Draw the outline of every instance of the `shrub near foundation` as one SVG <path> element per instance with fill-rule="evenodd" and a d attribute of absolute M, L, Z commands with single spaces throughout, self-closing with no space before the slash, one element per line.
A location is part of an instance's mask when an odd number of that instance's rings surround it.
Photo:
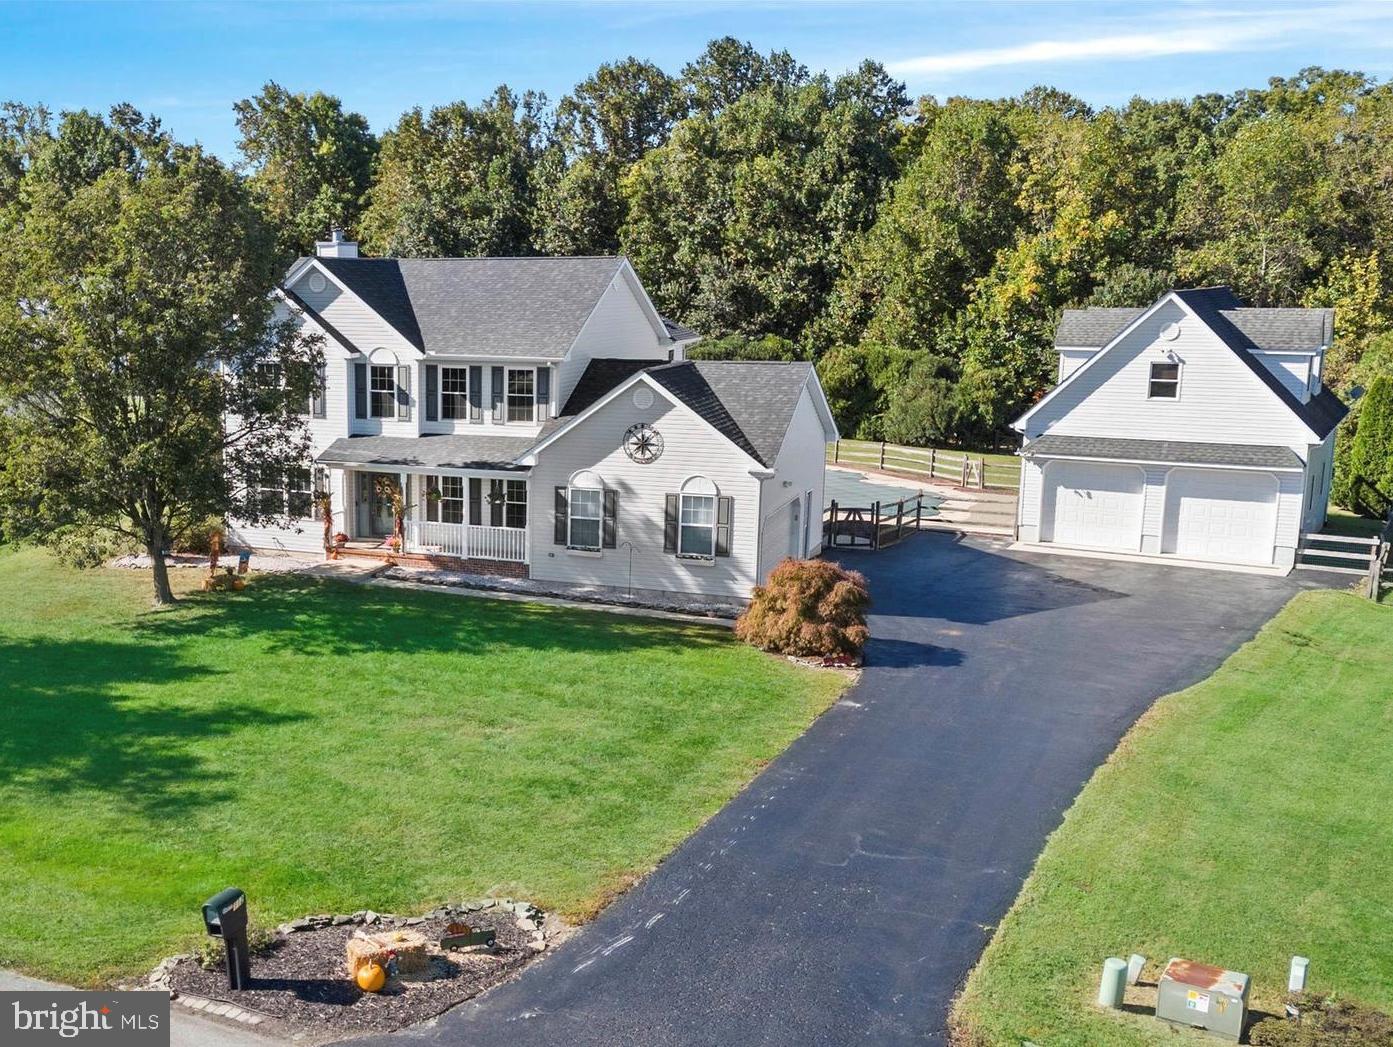
<path fill-rule="evenodd" d="M 865 577 L 833 563 L 819 560 L 798 560 L 789 558 L 773 569 L 765 585 L 755 587 L 748 610 L 738 619 L 735 629 L 737 637 L 766 651 L 802 657 L 857 656 L 869 636 L 864 612 L 870 603 Z"/>

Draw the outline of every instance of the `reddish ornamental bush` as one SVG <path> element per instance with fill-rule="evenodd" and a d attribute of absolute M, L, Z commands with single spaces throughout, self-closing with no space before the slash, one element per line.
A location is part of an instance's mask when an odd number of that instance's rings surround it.
<path fill-rule="evenodd" d="M 870 601 L 864 576 L 827 561 L 786 559 L 773 570 L 765 584 L 755 587 L 750 606 L 736 623 L 736 636 L 764 650 L 803 657 L 855 656 L 869 638 L 864 615 Z"/>

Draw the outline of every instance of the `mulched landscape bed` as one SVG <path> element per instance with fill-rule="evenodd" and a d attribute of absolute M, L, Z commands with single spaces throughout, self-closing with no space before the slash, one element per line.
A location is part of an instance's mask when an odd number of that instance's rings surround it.
<path fill-rule="evenodd" d="M 527 904 L 500 900 L 484 900 L 460 906 L 448 906 L 414 918 L 362 912 L 344 916 L 312 916 L 280 926 L 271 945 L 251 957 L 251 988 L 238 992 L 229 990 L 225 962 L 220 954 L 214 969 L 205 969 L 194 955 L 176 956 L 165 961 L 150 975 L 149 983 L 187 1001 L 201 998 L 228 1004 L 262 1018 L 256 1032 L 294 1037 L 298 1043 L 311 1043 L 397 1029 L 429 1019 L 512 976 L 546 949 L 564 925 Z M 392 977 L 380 993 L 365 993 L 348 977 L 346 942 L 360 932 L 380 932 L 397 928 L 421 932 L 432 945 L 427 969 Z M 445 952 L 434 945 L 450 924 L 461 922 L 476 930 L 493 929 L 497 934 L 495 946 Z"/>

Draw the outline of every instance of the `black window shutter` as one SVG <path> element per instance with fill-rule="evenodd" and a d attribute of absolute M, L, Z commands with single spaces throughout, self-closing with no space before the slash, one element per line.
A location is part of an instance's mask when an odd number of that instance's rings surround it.
<path fill-rule="evenodd" d="M 547 418 L 551 415 L 548 407 L 550 399 L 550 387 L 551 369 L 547 367 L 541 367 L 537 369 L 536 400 L 538 407 L 537 416 L 539 421 Z"/>
<path fill-rule="evenodd" d="M 602 542 L 603 548 L 616 548 L 617 536 L 618 490 L 606 488 L 603 494 Z"/>
<path fill-rule="evenodd" d="M 321 419 L 326 417 L 326 367 L 322 365 L 317 369 L 315 384 L 310 397 L 310 405 L 312 417 Z"/>
<path fill-rule="evenodd" d="M 675 494 L 666 494 L 665 499 L 664 540 L 664 552 L 676 553 L 678 549 L 678 530 L 679 496 Z"/>
<path fill-rule="evenodd" d="M 557 485 L 555 489 L 555 509 L 554 544 L 566 546 L 568 540 L 568 496 L 566 486 Z"/>
<path fill-rule="evenodd" d="M 425 367 L 426 390 L 425 395 L 425 421 L 437 421 L 439 417 L 438 408 L 438 385 L 439 369 L 437 365 L 427 365 Z"/>
<path fill-rule="evenodd" d="M 729 497 L 719 497 L 717 501 L 717 518 L 715 555 L 728 557 L 730 553 L 730 547 L 733 505 L 733 499 Z"/>
<path fill-rule="evenodd" d="M 504 484 L 502 480 L 494 479 L 490 481 L 490 525 L 496 527 L 502 526 L 504 521 Z"/>
<path fill-rule="evenodd" d="M 470 366 L 468 376 L 469 420 L 474 423 L 482 422 L 483 381 L 482 376 L 483 370 L 482 366 Z"/>
<path fill-rule="evenodd" d="M 366 363 L 356 363 L 354 367 L 355 409 L 355 417 L 364 420 L 367 416 L 368 404 L 368 368 Z"/>
<path fill-rule="evenodd" d="M 493 421 L 501 423 L 504 419 L 503 407 L 504 399 L 504 367 L 492 367 L 492 399 L 491 404 L 493 417 Z"/>
<path fill-rule="evenodd" d="M 482 479 L 474 477 L 469 479 L 469 524 L 477 526 L 482 524 Z"/>
<path fill-rule="evenodd" d="M 397 406 L 397 419 L 402 420 L 409 420 L 411 416 L 410 403 L 410 366 L 403 365 L 397 368 L 397 386 L 396 390 Z"/>

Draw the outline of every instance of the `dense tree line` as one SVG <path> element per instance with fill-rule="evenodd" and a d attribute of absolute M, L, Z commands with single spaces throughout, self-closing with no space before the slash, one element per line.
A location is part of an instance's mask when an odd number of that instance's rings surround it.
<path fill-rule="evenodd" d="M 1327 380 L 1350 399 L 1393 368 L 1393 272 L 1382 248 L 1393 232 L 1393 86 L 1352 72 L 1309 69 L 1254 89 L 1095 110 L 1076 97 L 1043 86 L 1008 99 L 909 99 L 902 86 L 873 61 L 839 77 L 812 73 L 787 52 L 765 54 L 731 38 L 717 40 L 676 74 L 634 57 L 604 65 L 559 101 L 501 86 L 485 100 L 411 110 L 378 138 L 334 97 L 291 93 L 274 83 L 236 106 L 244 181 L 290 253 L 305 253 L 331 223 L 344 226 L 371 253 L 407 256 L 625 252 L 632 260 L 662 312 L 710 336 L 703 355 L 814 359 L 845 433 L 907 442 L 980 444 L 991 440 L 1053 381 L 1051 331 L 1066 305 L 1144 305 L 1170 286 L 1224 283 L 1257 305 L 1334 305 L 1340 312 Z M 85 166 L 111 163 L 91 114 L 64 114 L 65 134 L 55 135 L 44 111 L 11 105 L 0 114 L 0 208 L 12 206 L 21 180 L 46 165 L 77 179 Z M 1347 499 L 1357 415 L 1344 429 L 1341 495 Z"/>

